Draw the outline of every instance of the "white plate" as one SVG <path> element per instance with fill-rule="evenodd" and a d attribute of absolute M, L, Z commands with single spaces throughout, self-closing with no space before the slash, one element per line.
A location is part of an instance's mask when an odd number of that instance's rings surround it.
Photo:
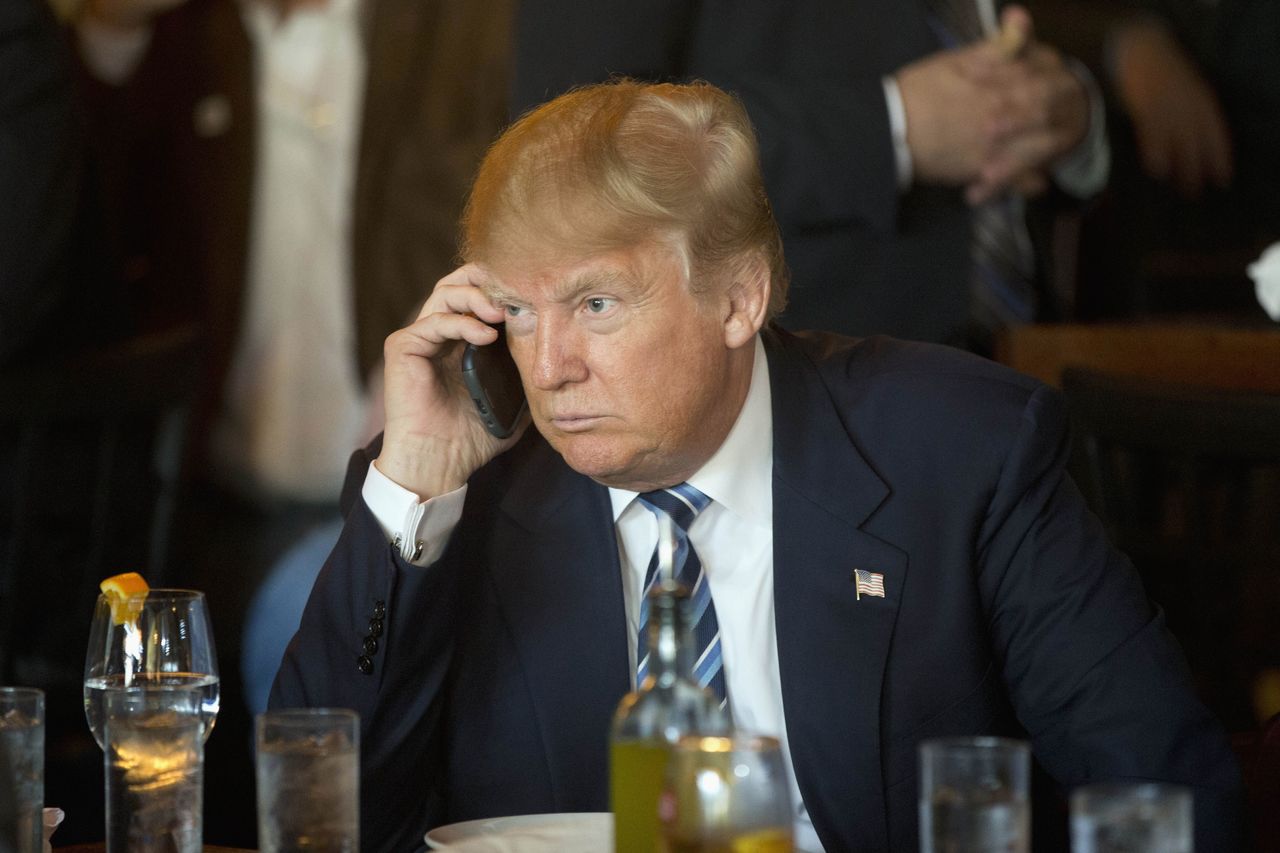
<path fill-rule="evenodd" d="M 434 828 L 424 836 L 428 848 L 440 849 L 472 839 L 507 836 L 514 840 L 524 841 L 527 835 L 530 843 L 518 845 L 532 849 L 537 845 L 539 835 L 549 839 L 572 836 L 576 845 L 580 840 L 584 849 L 612 850 L 613 815 L 608 812 L 598 813 L 561 813 L 518 815 L 474 820 L 450 824 Z"/>

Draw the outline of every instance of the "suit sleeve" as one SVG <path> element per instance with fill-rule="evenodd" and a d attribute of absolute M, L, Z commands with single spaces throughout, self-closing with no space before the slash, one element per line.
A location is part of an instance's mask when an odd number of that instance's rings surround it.
<path fill-rule="evenodd" d="M 1242 798 L 1239 770 L 1220 725 L 1194 696 L 1186 666 L 1158 608 L 1151 606 L 1128 559 L 1109 545 L 1103 530 L 1064 471 L 1067 449 L 1065 418 L 1059 395 L 1042 387 L 1030 397 L 992 499 L 979 540 L 979 587 L 1015 710 L 1031 738 L 1038 759 L 1060 783 L 1070 786 L 1096 781 L 1165 781 L 1193 789 L 1197 851 L 1239 850 Z"/>
<path fill-rule="evenodd" d="M 361 845 L 368 850 L 405 850 L 421 846 L 423 833 L 442 819 L 443 792 L 439 786 L 442 745 L 441 725 L 445 681 L 452 660 L 457 573 L 448 550 L 437 564 L 423 568 L 408 564 L 388 542 L 358 492 L 374 451 L 368 449 L 353 455 L 342 500 L 346 524 L 311 593 L 298 631 L 287 649 L 271 693 L 269 707 L 343 707 L 357 710 L 361 719 Z"/>

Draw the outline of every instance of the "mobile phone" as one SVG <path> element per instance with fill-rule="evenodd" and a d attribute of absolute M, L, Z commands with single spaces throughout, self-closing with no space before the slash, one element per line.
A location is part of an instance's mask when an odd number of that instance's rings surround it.
<path fill-rule="evenodd" d="M 477 410 L 488 431 L 497 438 L 507 438 L 514 432 L 527 405 L 519 372 L 508 350 L 504 330 L 498 326 L 499 335 L 494 343 L 482 346 L 467 343 L 462 356 L 462 376 Z"/>

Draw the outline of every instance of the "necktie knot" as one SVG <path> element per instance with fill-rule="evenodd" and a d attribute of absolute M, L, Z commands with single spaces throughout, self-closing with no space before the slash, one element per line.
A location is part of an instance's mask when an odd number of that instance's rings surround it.
<path fill-rule="evenodd" d="M 680 530 L 686 534 L 699 513 L 705 509 L 712 501 L 709 497 L 687 483 L 681 483 L 671 487 L 638 494 L 638 500 L 657 517 L 658 512 L 668 515 Z"/>

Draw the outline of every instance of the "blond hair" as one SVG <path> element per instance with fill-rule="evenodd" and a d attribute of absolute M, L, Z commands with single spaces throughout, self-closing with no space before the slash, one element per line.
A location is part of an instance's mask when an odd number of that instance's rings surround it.
<path fill-rule="evenodd" d="M 463 218 L 463 257 L 468 261 L 519 260 L 519 252 L 533 249 L 554 253 L 594 253 L 655 240 L 672 244 L 683 256 L 692 289 L 697 293 L 726 275 L 732 276 L 753 254 L 763 258 L 771 276 L 770 319 L 784 308 L 788 278 L 780 236 L 764 190 L 756 141 L 744 108 L 736 99 L 710 84 L 643 84 L 626 79 L 574 90 L 524 115 L 493 144 L 482 163 Z"/>

